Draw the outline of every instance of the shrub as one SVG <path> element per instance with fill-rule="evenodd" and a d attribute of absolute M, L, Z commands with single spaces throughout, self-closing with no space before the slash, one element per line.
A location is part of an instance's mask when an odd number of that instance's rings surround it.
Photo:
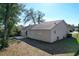
<path fill-rule="evenodd" d="M 4 30 L 0 29 L 0 36 L 2 39 L 3 35 L 3 31 Z"/>
<path fill-rule="evenodd" d="M 67 34 L 67 37 L 72 37 L 72 34 Z"/>
<path fill-rule="evenodd" d="M 8 44 L 8 40 L 2 40 L 1 38 L 0 43 L 0 50 L 9 46 Z"/>
<path fill-rule="evenodd" d="M 21 35 L 21 31 L 16 28 L 14 30 L 13 28 L 9 35 L 11 37 L 16 36 L 20 36 Z"/>
<path fill-rule="evenodd" d="M 16 34 L 14 35 L 19 36 L 21 35 L 21 31 L 16 31 Z"/>
<path fill-rule="evenodd" d="M 68 30 L 71 32 L 73 32 L 73 30 Z"/>
<path fill-rule="evenodd" d="M 79 48 L 76 53 L 75 52 L 74 56 L 78 56 L 79 54 Z"/>

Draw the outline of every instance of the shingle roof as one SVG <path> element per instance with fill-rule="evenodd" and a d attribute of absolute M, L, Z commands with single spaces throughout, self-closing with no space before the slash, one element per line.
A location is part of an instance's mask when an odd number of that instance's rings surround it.
<path fill-rule="evenodd" d="M 31 30 L 40 30 L 47 29 L 51 29 L 61 22 L 62 21 L 64 20 L 55 20 L 57 21 L 52 21 L 46 22 L 39 24 L 36 25 L 31 28 Z"/>

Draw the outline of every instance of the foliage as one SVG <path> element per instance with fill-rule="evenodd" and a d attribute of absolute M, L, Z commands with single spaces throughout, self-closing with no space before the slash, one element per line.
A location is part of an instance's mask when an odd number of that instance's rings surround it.
<path fill-rule="evenodd" d="M 4 48 L 10 46 L 8 44 L 8 40 L 5 40 L 1 39 L 0 42 L 0 50 Z"/>
<path fill-rule="evenodd" d="M 79 41 L 79 23 L 77 28 L 78 28 L 77 32 L 78 31 L 77 37 Z M 78 56 L 79 54 L 79 49 L 78 49 L 74 56 Z"/>
<path fill-rule="evenodd" d="M 37 11 L 37 15 L 36 13 L 37 17 L 36 20 L 37 18 L 37 23 L 39 24 L 45 21 L 45 20 L 42 18 L 46 15 L 40 11 Z"/>
<path fill-rule="evenodd" d="M 2 41 L 1 42 L 3 43 L 0 43 L 4 46 L 8 44 L 7 39 L 8 41 L 8 35 L 9 37 L 11 30 L 12 32 L 12 29 L 17 23 L 18 22 L 20 21 L 19 15 L 21 15 L 21 13 L 23 10 L 23 5 L 22 4 L 12 3 L 4 3 L 6 4 L 3 3 L 1 4 L 0 5 L 0 22 L 3 26 L 4 31 L 3 32 L 3 36 L 4 36 Z"/>
<path fill-rule="evenodd" d="M 10 31 L 10 36 L 20 36 L 21 34 L 21 30 L 18 30 L 20 29 L 16 26 L 14 27 L 13 28 L 11 32 Z"/>
<path fill-rule="evenodd" d="M 24 23 L 25 23 L 29 21 L 31 21 L 35 24 L 39 24 L 45 21 L 45 20 L 42 18 L 46 15 L 40 11 L 36 11 L 32 8 L 28 10 L 25 10 L 25 14 Z"/>
<path fill-rule="evenodd" d="M 78 49 L 74 56 L 78 56 L 79 54 L 79 49 Z"/>
<path fill-rule="evenodd" d="M 72 37 L 72 34 L 67 34 L 67 37 Z"/>
<path fill-rule="evenodd" d="M 3 30 L 4 29 L 0 28 L 0 38 L 4 37 L 3 36 Z"/>
<path fill-rule="evenodd" d="M 77 38 L 78 44 L 79 42 L 79 32 L 78 34 L 74 34 L 74 37 Z M 74 56 L 78 56 L 79 54 L 79 48 L 74 55 Z"/>
<path fill-rule="evenodd" d="M 0 13 L 1 11 L 0 16 L 0 20 L 3 21 L 4 29 L 6 27 L 8 29 L 5 29 L 9 32 L 7 33 L 10 33 L 13 27 L 14 26 L 16 25 L 14 24 L 18 24 L 16 23 L 20 21 L 19 15 L 21 15 L 21 13 L 23 10 L 23 5 L 21 4 L 13 3 L 15 4 L 9 3 L 10 4 L 7 3 L 5 4 L 0 4 Z M 2 22 L 1 21 L 1 23 L 2 23 Z M 5 27 L 5 25 L 6 25 L 6 26 Z"/>

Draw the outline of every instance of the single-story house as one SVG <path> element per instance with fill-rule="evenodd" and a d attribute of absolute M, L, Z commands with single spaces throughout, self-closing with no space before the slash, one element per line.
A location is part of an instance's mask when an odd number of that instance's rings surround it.
<path fill-rule="evenodd" d="M 52 21 L 46 22 L 39 24 L 36 25 L 30 28 L 30 30 L 28 30 L 27 35 L 29 37 L 33 39 L 40 40 L 46 42 L 50 42 L 51 43 L 57 40 L 60 40 L 64 38 L 64 36 L 65 38 L 68 33 L 67 25 L 64 20 L 55 20 L 57 21 Z"/>
<path fill-rule="evenodd" d="M 28 25 L 30 26 L 22 27 L 21 31 L 21 35 L 26 38 L 26 37 L 28 33 L 27 32 L 31 30 L 29 29 L 31 29 L 33 25 Z"/>

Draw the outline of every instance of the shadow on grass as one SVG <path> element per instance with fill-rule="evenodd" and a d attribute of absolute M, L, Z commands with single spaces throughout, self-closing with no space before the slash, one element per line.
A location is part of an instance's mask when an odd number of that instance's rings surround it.
<path fill-rule="evenodd" d="M 61 40 L 57 41 L 53 43 L 49 43 L 40 41 L 33 39 L 28 38 L 26 39 L 20 39 L 23 41 L 27 43 L 27 44 L 31 44 L 30 45 L 40 49 L 53 55 L 56 54 L 70 53 L 73 52 L 75 53 L 77 50 L 79 46 L 78 43 L 77 39 L 76 39 L 72 37 L 68 37 L 70 38 L 65 38 Z"/>

